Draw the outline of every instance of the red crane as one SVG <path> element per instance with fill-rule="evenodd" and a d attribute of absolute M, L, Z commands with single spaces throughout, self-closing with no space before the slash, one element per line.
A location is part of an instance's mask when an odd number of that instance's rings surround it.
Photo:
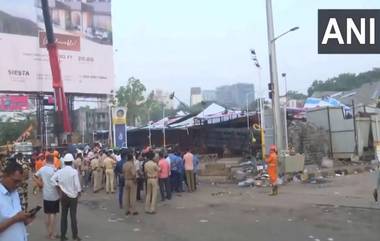
<path fill-rule="evenodd" d="M 61 76 L 61 71 L 59 61 L 57 45 L 55 40 L 48 2 L 48 0 L 41 0 L 43 14 L 46 32 L 47 40 L 47 47 L 49 55 L 50 65 L 53 79 L 52 84 L 54 91 L 56 110 L 58 114 L 58 118 L 62 119 L 63 129 L 64 134 L 70 134 L 72 130 L 70 120 L 69 112 L 65 94 L 63 86 L 63 82 Z"/>

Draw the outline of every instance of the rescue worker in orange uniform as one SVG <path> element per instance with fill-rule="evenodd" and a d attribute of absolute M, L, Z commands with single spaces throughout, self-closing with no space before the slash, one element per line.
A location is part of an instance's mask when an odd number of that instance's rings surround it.
<path fill-rule="evenodd" d="M 38 156 L 36 161 L 35 162 L 35 170 L 36 172 L 42 167 L 45 165 L 44 154 L 42 153 L 41 152 Z"/>
<path fill-rule="evenodd" d="M 53 151 L 54 161 L 54 165 L 56 169 L 60 169 L 61 167 L 61 161 L 59 157 L 59 152 L 55 150 Z"/>
<path fill-rule="evenodd" d="M 277 149 L 275 145 L 271 145 L 270 148 L 270 153 L 266 161 L 268 165 L 268 166 L 267 170 L 269 175 L 270 183 L 272 187 L 272 191 L 271 195 L 277 195 L 278 193 L 277 179 L 278 177 L 277 172 L 278 160 Z"/>

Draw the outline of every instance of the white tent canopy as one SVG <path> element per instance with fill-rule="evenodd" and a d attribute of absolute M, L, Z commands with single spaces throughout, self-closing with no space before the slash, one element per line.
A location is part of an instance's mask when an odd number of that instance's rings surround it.
<path fill-rule="evenodd" d="M 150 128 L 153 129 L 161 129 L 165 127 L 163 126 L 167 126 L 176 121 L 182 118 L 187 115 L 188 115 L 188 113 L 181 111 L 180 111 L 176 113 L 175 117 L 169 118 L 171 117 L 166 117 L 156 122 L 152 123 L 149 123 L 151 124 L 142 128 L 146 129 Z"/>
<path fill-rule="evenodd" d="M 220 118 L 216 122 L 214 121 L 213 123 L 220 123 L 218 122 L 224 121 L 223 116 L 228 115 L 234 115 L 238 116 L 242 113 L 240 111 L 236 111 L 228 110 L 225 108 L 217 104 L 213 103 L 210 105 L 205 109 L 197 115 L 195 116 L 178 123 L 170 125 L 171 128 L 187 128 L 193 126 L 194 126 L 194 119 L 197 118 L 202 118 L 206 119 L 215 118 Z"/>

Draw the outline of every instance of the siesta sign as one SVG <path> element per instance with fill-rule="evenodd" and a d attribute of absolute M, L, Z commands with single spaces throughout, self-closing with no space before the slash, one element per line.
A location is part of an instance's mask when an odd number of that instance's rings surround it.
<path fill-rule="evenodd" d="M 365 10 L 349 9 L 345 10 L 341 9 L 328 10 L 326 9 L 318 11 L 318 53 L 323 54 L 373 54 L 380 53 L 380 9 L 363 9 Z"/>

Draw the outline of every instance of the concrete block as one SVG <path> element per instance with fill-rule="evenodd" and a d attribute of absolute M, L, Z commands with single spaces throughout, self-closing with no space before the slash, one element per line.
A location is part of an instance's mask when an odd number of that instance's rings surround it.
<path fill-rule="evenodd" d="M 321 165 L 322 168 L 333 168 L 334 166 L 334 160 L 332 160 L 326 157 L 325 156 L 322 160 Z"/>
<path fill-rule="evenodd" d="M 224 170 L 226 169 L 226 165 L 222 163 L 209 163 L 205 165 L 205 169 L 210 171 L 219 170 Z"/>
<path fill-rule="evenodd" d="M 299 172 L 304 170 L 304 167 L 305 159 L 304 155 L 298 154 L 297 154 L 293 156 L 287 156 L 285 159 L 285 172 L 288 173 Z"/>
<path fill-rule="evenodd" d="M 209 169 L 201 170 L 200 172 L 200 176 L 226 176 L 230 177 L 231 176 L 231 172 L 230 169 L 226 168 L 224 169 Z"/>

